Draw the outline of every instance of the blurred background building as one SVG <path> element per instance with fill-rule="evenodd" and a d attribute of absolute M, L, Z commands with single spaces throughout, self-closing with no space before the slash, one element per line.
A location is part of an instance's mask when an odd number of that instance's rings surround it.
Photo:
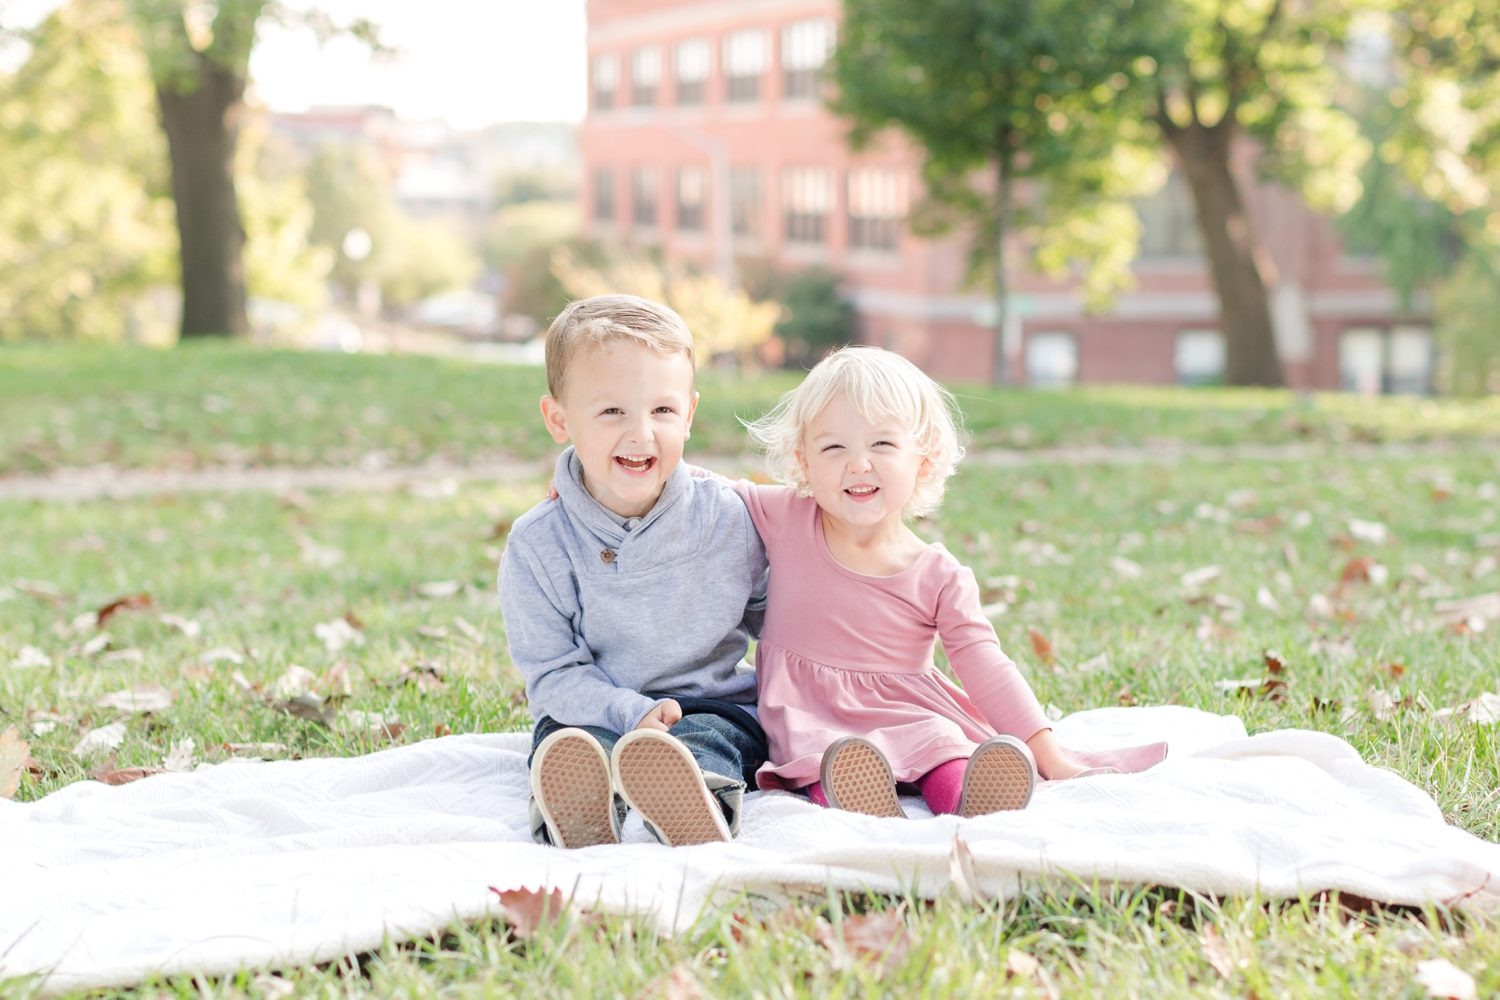
<path fill-rule="evenodd" d="M 823 107 L 822 71 L 835 43 L 840 6 L 837 0 L 588 0 L 589 112 L 579 131 L 584 234 L 650 248 L 742 280 L 820 266 L 838 274 L 857 314 L 859 339 L 900 351 L 938 377 L 981 381 L 989 377 L 995 308 L 989 294 L 965 288 L 967 242 L 914 238 L 904 221 L 920 190 L 920 152 L 894 134 L 857 153 L 845 142 L 846 125 Z M 1107 314 L 1088 315 L 1074 285 L 1019 272 L 1005 347 L 1011 371 L 1033 386 L 1078 382 L 1213 383 L 1222 377 L 1225 355 L 1214 292 L 1187 185 L 1175 173 L 1161 191 L 1138 206 L 1145 231 L 1133 290 L 1120 294 Z M 1309 210 L 1296 193 L 1254 178 L 1254 149 L 1246 147 L 1238 159 L 1250 216 L 1268 253 L 1274 332 L 1289 385 L 1307 388 L 1417 392 L 1430 389 L 1433 361 L 1428 300 L 1419 295 L 1404 310 L 1375 259 L 1348 254 L 1327 220 Z"/>

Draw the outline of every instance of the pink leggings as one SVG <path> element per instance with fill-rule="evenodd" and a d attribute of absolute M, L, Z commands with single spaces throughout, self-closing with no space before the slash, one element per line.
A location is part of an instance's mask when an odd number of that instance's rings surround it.
<path fill-rule="evenodd" d="M 925 802 L 934 814 L 956 814 L 959 808 L 967 759 L 954 759 L 940 765 L 918 778 L 916 783 Z M 825 807 L 830 806 L 819 781 L 805 788 L 807 793 L 813 802 Z"/>

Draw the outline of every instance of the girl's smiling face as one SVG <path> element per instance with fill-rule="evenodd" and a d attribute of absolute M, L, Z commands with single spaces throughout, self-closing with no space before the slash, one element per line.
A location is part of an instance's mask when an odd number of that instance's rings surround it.
<path fill-rule="evenodd" d="M 890 520 L 898 522 L 920 479 L 929 469 L 929 458 L 918 451 L 909 429 L 897 418 L 867 419 L 845 395 L 838 395 L 807 425 L 797 457 L 818 504 L 826 514 L 855 527 L 871 527 Z"/>

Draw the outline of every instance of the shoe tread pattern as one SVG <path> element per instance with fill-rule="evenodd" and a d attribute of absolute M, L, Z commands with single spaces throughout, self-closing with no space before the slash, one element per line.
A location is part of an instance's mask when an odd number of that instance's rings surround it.
<path fill-rule="evenodd" d="M 1000 744 L 985 747 L 978 751 L 966 770 L 959 814 L 965 819 L 997 812 L 1022 809 L 1028 804 L 1034 783 L 1031 764 L 1017 749 Z"/>
<path fill-rule="evenodd" d="M 893 776 L 888 764 L 878 750 L 863 742 L 850 742 L 839 748 L 828 769 L 830 787 L 824 792 L 839 809 L 880 817 L 905 817 L 896 793 Z"/>
<path fill-rule="evenodd" d="M 607 764 L 591 741 L 583 737 L 569 736 L 558 740 L 549 747 L 539 764 L 538 783 L 545 812 L 550 818 L 561 847 L 573 849 L 617 842 L 610 819 L 614 801 Z"/>
<path fill-rule="evenodd" d="M 686 846 L 725 841 L 723 829 L 714 813 L 719 807 L 704 787 L 701 771 L 695 762 L 664 741 L 637 740 L 619 748 L 618 776 L 625 798 L 659 834 L 670 847 Z"/>

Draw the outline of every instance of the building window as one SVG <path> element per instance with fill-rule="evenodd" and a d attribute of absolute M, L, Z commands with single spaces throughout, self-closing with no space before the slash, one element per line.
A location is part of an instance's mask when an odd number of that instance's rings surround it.
<path fill-rule="evenodd" d="M 1194 257 L 1203 255 L 1203 245 L 1192 194 L 1188 184 L 1180 172 L 1173 171 L 1161 190 L 1137 203 L 1137 211 L 1142 224 L 1141 241 L 1141 253 L 1143 257 Z"/>
<path fill-rule="evenodd" d="M 679 168 L 677 175 L 677 229 L 685 231 L 701 231 L 704 227 L 704 209 L 706 181 L 704 168 L 695 166 Z"/>
<path fill-rule="evenodd" d="M 676 104 L 685 106 L 703 104 L 706 96 L 706 83 L 710 73 L 710 48 L 707 39 L 687 39 L 676 45 L 675 56 Z"/>
<path fill-rule="evenodd" d="M 1223 335 L 1218 330 L 1189 330 L 1177 334 L 1174 350 L 1174 366 L 1179 382 L 1185 385 L 1222 385 L 1226 359 L 1226 347 Z"/>
<path fill-rule="evenodd" d="M 657 225 L 660 182 L 660 173 L 655 167 L 639 167 L 632 170 L 631 177 L 632 219 L 633 224 L 639 227 L 653 227 Z"/>
<path fill-rule="evenodd" d="M 831 200 L 829 172 L 823 167 L 795 167 L 782 172 L 782 199 L 785 222 L 785 239 L 790 242 L 809 243 L 823 243 L 826 237 L 826 222 Z"/>
<path fill-rule="evenodd" d="M 749 236 L 761 236 L 762 179 L 760 169 L 751 167 L 732 168 L 730 176 L 732 228 L 734 235 Z"/>
<path fill-rule="evenodd" d="M 612 223 L 616 220 L 615 183 L 614 170 L 607 168 L 599 168 L 594 171 L 593 181 L 594 203 L 594 219 L 599 222 Z"/>
<path fill-rule="evenodd" d="M 813 19 L 790 23 L 782 30 L 781 59 L 784 75 L 784 99 L 816 99 L 819 95 L 819 83 L 821 71 L 833 46 L 834 32 L 832 21 L 824 19 Z"/>
<path fill-rule="evenodd" d="M 1430 333 L 1423 327 L 1401 326 L 1387 332 L 1373 328 L 1352 328 L 1344 330 L 1339 343 L 1339 360 L 1341 388 L 1367 396 L 1383 393 L 1425 393 L 1431 388 L 1432 350 Z"/>
<path fill-rule="evenodd" d="M 900 222 L 907 212 L 906 176 L 902 171 L 886 168 L 859 168 L 849 171 L 847 193 L 850 221 L 850 245 L 854 248 L 882 250 L 895 250 L 898 245 Z"/>
<path fill-rule="evenodd" d="M 594 110 L 607 110 L 614 107 L 619 78 L 619 66 L 618 57 L 610 52 L 595 57 L 592 64 Z"/>
<path fill-rule="evenodd" d="M 1077 340 L 1072 334 L 1057 332 L 1036 333 L 1027 338 L 1025 349 L 1025 364 L 1028 383 L 1036 387 L 1053 388 L 1069 386 L 1076 382 L 1079 368 L 1079 361 Z"/>
<path fill-rule="evenodd" d="M 650 107 L 656 104 L 657 87 L 661 78 L 661 50 L 653 45 L 634 50 L 631 57 L 632 105 L 638 107 Z"/>
<path fill-rule="evenodd" d="M 731 102 L 753 102 L 760 98 L 760 81 L 766 65 L 766 35 L 761 29 L 747 29 L 734 32 L 725 37 L 723 45 L 723 60 L 724 72 L 727 79 L 727 99 Z"/>

